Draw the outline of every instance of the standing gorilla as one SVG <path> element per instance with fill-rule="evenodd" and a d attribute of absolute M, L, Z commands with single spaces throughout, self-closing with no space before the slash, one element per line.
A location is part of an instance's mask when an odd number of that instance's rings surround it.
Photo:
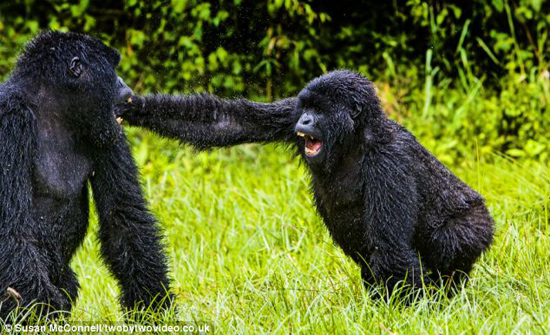
<path fill-rule="evenodd" d="M 167 307 L 172 299 L 165 299 L 169 285 L 166 260 L 162 250 L 161 241 L 155 219 L 148 211 L 139 186 L 136 169 L 123 133 L 113 114 L 115 100 L 130 95 L 131 91 L 116 74 L 115 69 L 121 58 L 116 51 L 87 36 L 73 33 L 46 32 L 40 35 L 27 45 L 8 81 L 0 86 L 0 246 L 0 319 L 4 319 L 16 306 L 27 307 L 36 302 L 45 304 L 38 313 L 60 310 L 69 311 L 77 296 L 79 286 L 75 275 L 69 266 L 72 257 L 84 239 L 88 226 L 89 214 L 87 185 L 90 180 L 100 221 L 101 254 L 121 286 L 122 292 L 121 301 L 125 308 Z"/>
<path fill-rule="evenodd" d="M 283 141 L 294 144 L 312 174 L 312 187 L 317 208 L 333 238 L 346 254 L 361 266 L 363 281 L 368 284 L 385 282 L 390 292 L 399 281 L 405 281 L 413 287 L 421 287 L 425 274 L 436 280 L 446 277 L 464 279 L 481 253 L 491 244 L 493 236 L 493 221 L 481 196 L 456 177 L 432 155 L 404 128 L 384 115 L 372 84 L 363 76 L 347 71 L 335 71 L 313 80 L 300 93 L 298 97 L 267 104 L 256 103 L 245 100 L 222 100 L 210 95 L 132 97 L 132 102 L 121 105 L 120 110 L 131 125 L 144 126 L 163 135 L 177 138 L 201 148 L 232 145 L 245 142 L 260 142 Z"/>

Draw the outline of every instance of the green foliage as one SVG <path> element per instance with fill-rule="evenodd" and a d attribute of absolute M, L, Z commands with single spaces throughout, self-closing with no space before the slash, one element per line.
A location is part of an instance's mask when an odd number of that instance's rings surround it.
<path fill-rule="evenodd" d="M 271 0 L 263 2 L 235 0 L 231 1 L 171 0 L 112 2 L 15 0 L 0 4 L 0 77 L 5 78 L 14 64 L 15 56 L 25 42 L 42 29 L 69 30 L 91 34 L 118 48 L 124 56 L 119 71 L 137 92 L 192 92 L 209 91 L 225 96 L 243 96 L 258 100 L 270 100 L 296 94 L 309 80 L 329 70 L 346 67 L 360 71 L 376 81 L 379 87 L 390 86 L 384 92 L 390 103 L 385 106 L 389 113 L 413 128 L 419 137 L 430 142 L 452 161 L 474 150 L 496 150 L 515 156 L 545 161 L 550 146 L 548 106 L 549 97 L 549 77 L 548 66 L 550 18 L 550 0 L 443 1 L 439 0 L 354 1 Z"/>

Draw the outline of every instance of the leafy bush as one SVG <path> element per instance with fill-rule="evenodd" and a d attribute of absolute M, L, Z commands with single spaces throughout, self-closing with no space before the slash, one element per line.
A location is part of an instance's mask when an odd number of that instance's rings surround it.
<path fill-rule="evenodd" d="M 384 98 L 386 109 L 414 129 L 416 134 L 433 149 L 452 160 L 470 150 L 498 150 L 513 156 L 545 160 L 550 143 L 548 107 L 549 91 L 548 53 L 549 49 L 550 8 L 548 0 L 441 1 L 399 0 L 388 2 L 341 0 L 337 2 L 324 0 L 212 1 L 142 1 L 130 0 L 108 4 L 83 0 L 71 3 L 60 1 L 15 0 L 0 4 L 0 75 L 5 79 L 13 65 L 15 56 L 25 42 L 42 29 L 69 30 L 91 34 L 118 48 L 124 57 L 119 73 L 139 92 L 176 92 L 209 91 L 226 96 L 238 95 L 261 100 L 269 100 L 294 94 L 312 78 L 330 70 L 344 67 L 360 71 L 376 81 Z"/>

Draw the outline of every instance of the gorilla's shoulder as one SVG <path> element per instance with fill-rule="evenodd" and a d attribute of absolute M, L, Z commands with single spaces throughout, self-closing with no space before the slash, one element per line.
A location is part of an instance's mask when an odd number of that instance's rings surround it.
<path fill-rule="evenodd" d="M 426 150 L 418 141 L 416 137 L 405 127 L 394 120 L 388 119 L 386 123 L 387 130 L 386 135 L 388 138 L 388 144 L 395 149 L 411 155 L 412 156 L 416 156 L 421 153 L 424 153 Z"/>
<path fill-rule="evenodd" d="M 385 123 L 386 131 L 390 134 L 392 141 L 403 141 L 408 142 L 412 140 L 416 141 L 415 136 L 406 128 L 400 124 L 396 121 L 388 118 Z"/>

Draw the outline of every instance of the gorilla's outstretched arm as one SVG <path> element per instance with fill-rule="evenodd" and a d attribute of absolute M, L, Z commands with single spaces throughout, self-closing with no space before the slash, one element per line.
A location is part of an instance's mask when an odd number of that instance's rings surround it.
<path fill-rule="evenodd" d="M 16 102 L 17 98 L 10 95 L 11 101 L 0 101 L 0 144 L 0 160 L 2 164 L 0 172 L 0 320 L 6 318 L 7 314 L 17 306 L 25 307 L 34 302 L 47 304 L 42 306 L 47 312 L 50 308 L 67 310 L 71 308 L 69 299 L 52 283 L 49 274 L 47 252 L 42 249 L 40 240 L 34 233 L 43 229 L 39 222 L 35 222 L 31 216 L 33 158 L 36 151 L 36 142 L 34 138 L 36 123 L 33 113 L 25 106 Z M 8 289 L 14 290 L 18 295 L 10 296 Z"/>
<path fill-rule="evenodd" d="M 294 98 L 285 99 L 271 103 L 259 103 L 241 99 L 230 100 L 222 99 L 207 94 L 186 96 L 153 95 L 143 98 L 134 96 L 132 102 L 122 105 L 119 111 L 123 117 L 130 125 L 148 128 L 164 136 L 175 138 L 199 148 L 224 147 L 243 143 L 280 141 L 295 142 L 294 127 L 299 117 L 296 107 L 298 99 Z"/>
<path fill-rule="evenodd" d="M 169 288 L 168 270 L 167 261 L 163 254 L 161 239 L 155 218 L 149 212 L 138 181 L 138 171 L 131 157 L 130 150 L 123 135 L 113 146 L 103 151 L 96 153 L 94 170 L 95 174 L 91 179 L 92 188 L 100 222 L 101 252 L 110 269 L 119 282 L 122 290 L 121 304 L 130 310 L 136 306 L 143 308 L 152 307 L 168 307 L 172 301 L 172 297 L 166 295 Z"/>

